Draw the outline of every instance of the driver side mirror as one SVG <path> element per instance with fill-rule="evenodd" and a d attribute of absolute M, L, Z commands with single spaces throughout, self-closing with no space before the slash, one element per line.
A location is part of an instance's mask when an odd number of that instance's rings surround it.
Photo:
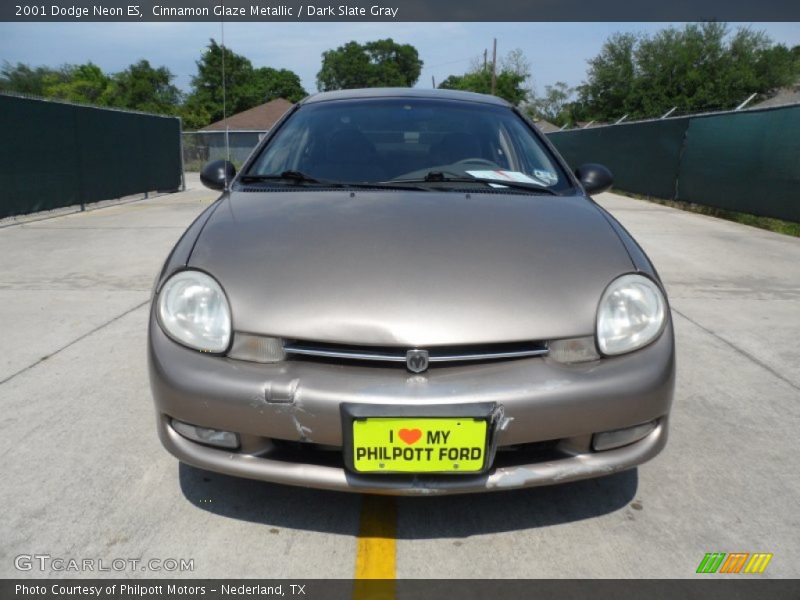
<path fill-rule="evenodd" d="M 575 170 L 575 174 L 588 195 L 595 195 L 609 190 L 613 184 L 613 175 L 605 166 L 594 163 L 587 163 L 582 165 Z"/>
<path fill-rule="evenodd" d="M 203 185 L 213 190 L 222 191 L 226 188 L 226 184 L 233 180 L 236 174 L 236 168 L 231 162 L 224 160 L 217 160 L 208 163 L 204 166 L 200 174 L 200 179 Z"/>

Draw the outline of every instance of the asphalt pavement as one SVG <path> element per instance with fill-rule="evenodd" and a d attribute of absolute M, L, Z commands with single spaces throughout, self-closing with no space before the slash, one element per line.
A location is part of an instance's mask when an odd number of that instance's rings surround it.
<path fill-rule="evenodd" d="M 79 213 L 35 216 L 19 223 L 0 221 L 0 506 L 0 577 L 94 576 L 98 573 L 17 569 L 19 555 L 83 560 L 193 560 L 193 571 L 146 571 L 139 566 L 99 573 L 104 577 L 178 576 L 182 577 L 353 578 L 363 542 L 366 509 L 372 521 L 392 521 L 379 552 L 394 553 L 393 572 L 398 578 L 691 577 L 706 552 L 769 552 L 775 555 L 762 577 L 800 577 L 800 455 L 797 442 L 800 419 L 800 239 L 611 194 L 597 198 L 636 236 L 656 265 L 670 294 L 677 339 L 678 374 L 669 445 L 659 457 L 635 470 L 597 480 L 484 495 L 393 499 L 373 506 L 358 495 L 300 489 L 231 478 L 179 465 L 158 443 L 146 369 L 145 344 L 149 291 L 161 263 L 186 226 L 216 197 L 190 175 L 186 192 L 117 204 Z"/>

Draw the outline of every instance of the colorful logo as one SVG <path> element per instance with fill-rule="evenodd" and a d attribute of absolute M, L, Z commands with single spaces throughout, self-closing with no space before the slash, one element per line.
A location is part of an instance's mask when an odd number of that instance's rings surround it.
<path fill-rule="evenodd" d="M 773 557 L 773 553 L 706 553 L 696 570 L 697 573 L 708 574 L 718 573 L 729 574 L 736 574 L 740 573 L 753 574 L 759 574 L 764 572 L 767 566 Z"/>

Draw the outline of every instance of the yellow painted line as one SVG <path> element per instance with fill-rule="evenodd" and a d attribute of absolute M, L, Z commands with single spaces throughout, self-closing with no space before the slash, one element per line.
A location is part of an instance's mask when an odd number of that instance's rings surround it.
<path fill-rule="evenodd" d="M 397 511 L 395 498 L 388 496 L 362 495 L 362 502 L 355 565 L 353 599 L 358 600 L 372 599 L 391 600 L 395 599 L 396 553 Z"/>

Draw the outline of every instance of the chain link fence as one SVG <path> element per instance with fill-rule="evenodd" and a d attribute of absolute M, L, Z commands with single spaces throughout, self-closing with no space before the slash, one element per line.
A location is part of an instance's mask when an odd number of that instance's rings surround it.
<path fill-rule="evenodd" d="M 182 142 L 184 167 L 186 171 L 200 171 L 205 163 L 214 160 L 229 159 L 239 170 L 253 149 L 265 134 L 267 131 L 240 131 L 208 131 L 182 132 Z M 230 149 L 230 156 L 228 156 L 228 145 Z"/>

